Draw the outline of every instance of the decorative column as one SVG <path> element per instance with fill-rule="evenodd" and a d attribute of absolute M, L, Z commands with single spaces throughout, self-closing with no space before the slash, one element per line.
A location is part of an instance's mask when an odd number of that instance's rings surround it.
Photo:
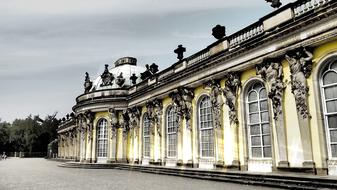
<path fill-rule="evenodd" d="M 109 108 L 110 118 L 110 134 L 109 149 L 109 162 L 116 162 L 117 160 L 117 137 L 119 124 L 118 119 L 118 115 L 117 111 L 113 108 Z"/>
<path fill-rule="evenodd" d="M 162 152 L 161 145 L 162 131 L 161 133 L 162 123 L 163 107 L 162 100 L 155 99 L 153 102 L 154 102 L 155 114 L 154 120 L 155 120 L 155 140 L 156 144 L 155 151 L 155 161 L 159 163 L 160 164 L 162 164 L 163 160 L 162 156 L 161 158 Z"/>
<path fill-rule="evenodd" d="M 120 126 L 122 130 L 122 158 L 123 162 L 128 162 L 129 160 L 128 149 L 127 144 L 128 146 L 128 133 L 130 128 L 129 127 L 129 116 L 126 110 L 123 110 L 121 114 L 122 117 L 121 118 Z"/>
<path fill-rule="evenodd" d="M 309 119 L 311 118 L 308 107 L 308 94 L 309 88 L 306 79 L 310 76 L 312 68 L 312 60 L 313 56 L 311 52 L 310 52 L 305 48 L 300 48 L 294 53 L 289 55 L 285 55 L 285 57 L 289 63 L 290 67 L 291 79 L 291 90 L 293 94 L 295 99 L 298 118 L 299 123 L 303 156 L 304 161 L 303 163 L 303 167 L 307 167 L 311 168 L 315 167 L 313 160 L 311 136 Z"/>
<path fill-rule="evenodd" d="M 230 72 L 225 74 L 224 79 L 225 77 L 225 85 L 223 91 L 223 93 L 227 107 L 228 112 L 223 114 L 227 117 L 225 117 L 224 127 L 225 141 L 224 152 L 226 153 L 224 156 L 225 161 L 225 165 L 239 167 L 240 165 L 239 159 L 238 140 L 238 128 L 237 107 L 238 88 L 241 86 L 240 75 L 238 72 Z"/>
<path fill-rule="evenodd" d="M 129 125 L 131 133 L 131 137 L 133 144 L 132 142 L 131 151 L 133 156 L 131 162 L 138 164 L 139 164 L 140 157 L 139 150 L 139 131 L 140 123 L 141 109 L 138 107 L 127 108 L 127 112 L 129 116 Z"/>
<path fill-rule="evenodd" d="M 87 133 L 86 138 L 87 136 L 86 156 L 86 162 L 92 162 L 92 155 L 93 133 L 93 127 L 94 113 L 90 111 L 86 111 L 84 115 L 86 120 L 86 129 Z"/>
<path fill-rule="evenodd" d="M 222 118 L 223 118 L 222 111 L 223 104 L 222 95 L 222 90 L 220 86 L 220 81 L 212 80 L 205 84 L 205 88 L 207 89 L 207 88 L 211 90 L 210 97 L 211 102 L 213 119 L 214 137 L 214 148 L 215 160 L 214 164 L 217 166 L 223 167 L 224 165 L 224 141 L 223 137 Z"/>
<path fill-rule="evenodd" d="M 267 91 L 268 89 L 268 96 L 271 100 L 273 108 L 274 122 L 276 138 L 275 137 L 276 143 L 275 147 L 277 151 L 276 158 L 278 167 L 288 167 L 289 165 L 287 153 L 287 147 L 285 130 L 284 125 L 283 102 L 283 93 L 286 86 L 284 85 L 283 80 L 283 71 L 282 64 L 277 60 L 269 60 L 264 63 L 256 66 L 257 75 L 261 75 L 262 79 L 266 82 L 268 86 Z"/>
<path fill-rule="evenodd" d="M 84 114 L 80 114 L 79 117 L 80 127 L 79 125 L 80 133 L 80 162 L 84 162 L 86 157 L 86 120 L 84 116 L 82 115 Z"/>
<path fill-rule="evenodd" d="M 156 144 L 156 134 L 155 132 L 156 128 L 155 123 L 155 119 L 154 106 L 153 101 L 148 101 L 146 104 L 148 118 L 150 122 L 150 160 L 149 162 L 153 164 L 156 162 L 155 155 L 155 151 L 157 151 Z"/>

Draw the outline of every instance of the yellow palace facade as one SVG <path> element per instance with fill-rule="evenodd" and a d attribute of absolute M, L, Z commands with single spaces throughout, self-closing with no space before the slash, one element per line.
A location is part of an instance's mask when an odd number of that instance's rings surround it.
<path fill-rule="evenodd" d="M 99 163 L 125 162 L 130 164 L 204 168 L 213 169 L 218 168 L 258 172 L 288 171 L 301 172 L 310 172 L 322 175 L 337 175 L 337 3 L 333 0 L 300 0 L 284 6 L 243 29 L 229 36 L 225 36 L 224 27 L 218 26 L 213 29 L 213 34 L 217 41 L 197 53 L 185 58 L 183 57 L 184 47 L 180 46 L 174 52 L 178 54 L 178 61 L 166 69 L 159 72 L 156 64 L 148 65 L 144 68 L 137 65 L 137 60 L 132 57 L 125 57 L 118 60 L 112 65 L 106 65 L 104 72 L 93 81 L 87 72 L 84 85 L 85 92 L 77 97 L 73 113 L 63 120 L 58 129 L 59 139 L 58 156 L 82 162 Z"/>

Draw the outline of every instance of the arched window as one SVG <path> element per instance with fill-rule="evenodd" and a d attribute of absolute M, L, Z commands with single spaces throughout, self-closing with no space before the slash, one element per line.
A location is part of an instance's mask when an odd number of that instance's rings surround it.
<path fill-rule="evenodd" d="M 172 106 L 170 107 L 169 107 L 167 112 L 166 119 L 167 123 L 166 124 L 166 141 L 167 147 L 166 145 L 167 151 L 167 157 L 176 157 L 177 155 L 177 131 L 178 127 L 177 116 L 173 106 Z"/>
<path fill-rule="evenodd" d="M 143 120 L 143 145 L 144 157 L 150 157 L 150 122 L 147 114 L 145 114 Z"/>
<path fill-rule="evenodd" d="M 321 89 L 323 105 L 324 115 L 324 120 L 326 131 L 327 140 L 329 156 L 331 158 L 336 158 L 337 156 L 337 61 L 335 60 L 331 62 L 330 62 L 324 70 L 320 78 Z"/>
<path fill-rule="evenodd" d="M 204 96 L 201 100 L 198 107 L 199 113 L 198 111 L 199 117 L 198 115 L 199 123 L 199 128 L 200 156 L 203 157 L 214 157 L 214 142 L 213 121 L 213 117 L 211 109 L 211 104 L 210 99 L 208 96 Z"/>
<path fill-rule="evenodd" d="M 250 157 L 255 158 L 272 158 L 271 142 L 270 123 L 269 119 L 268 104 L 267 93 L 264 85 L 260 82 L 255 82 L 250 88 L 247 94 L 247 107 L 248 111 L 247 115 L 248 119 L 248 139 L 249 145 Z"/>
<path fill-rule="evenodd" d="M 105 119 L 101 119 L 98 124 L 97 137 L 97 157 L 101 157 L 102 158 L 107 157 L 107 149 L 108 139 L 107 120 Z"/>

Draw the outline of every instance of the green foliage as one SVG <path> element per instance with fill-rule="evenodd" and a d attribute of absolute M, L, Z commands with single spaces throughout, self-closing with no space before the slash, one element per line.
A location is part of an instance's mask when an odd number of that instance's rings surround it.
<path fill-rule="evenodd" d="M 48 144 L 52 141 L 57 138 L 57 134 L 56 130 L 59 123 L 59 121 L 55 118 L 56 114 L 52 115 L 49 115 L 43 120 L 37 116 L 31 116 L 31 115 L 24 119 L 15 119 L 12 124 L 5 122 L 0 122 L 0 152 L 4 151 L 9 152 L 20 152 L 18 151 L 27 152 L 46 152 Z"/>

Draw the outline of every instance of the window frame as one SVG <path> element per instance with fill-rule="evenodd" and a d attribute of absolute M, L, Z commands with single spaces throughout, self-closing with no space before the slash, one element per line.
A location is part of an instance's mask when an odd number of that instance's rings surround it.
<path fill-rule="evenodd" d="M 97 122 L 97 135 L 96 133 L 97 141 L 96 139 L 97 145 L 96 144 L 97 149 L 97 153 L 96 151 L 97 158 L 107 158 L 108 156 L 108 122 L 104 117 Z M 100 143 L 102 140 L 104 144 L 100 144 Z M 101 134 L 99 133 L 104 132 Z M 103 130 L 102 128 L 103 126 Z M 100 147 L 101 146 L 103 147 Z M 100 149 L 101 148 L 103 149 Z"/>
<path fill-rule="evenodd" d="M 166 154 L 167 158 L 177 158 L 178 152 L 178 135 L 177 131 L 179 126 L 179 123 L 175 120 L 177 119 L 177 115 L 175 111 L 173 106 L 169 106 L 167 109 L 166 114 L 166 129 L 165 127 L 166 136 L 165 134 L 166 140 Z M 169 149 L 170 145 L 169 142 L 169 137 L 170 135 L 175 136 L 175 150 L 171 150 Z M 170 126 L 169 122 L 173 122 L 172 123 L 173 128 L 172 126 L 174 132 L 169 132 L 169 128 Z M 170 152 L 175 152 L 175 154 L 174 156 L 170 156 Z M 172 118 L 172 120 L 169 120 L 169 118 Z M 175 123 L 175 127 L 174 125 Z"/>
<path fill-rule="evenodd" d="M 150 130 L 150 121 L 147 114 L 144 114 L 143 119 L 142 125 L 143 127 L 143 139 L 142 137 L 143 141 L 143 157 L 146 158 L 150 158 L 151 154 L 151 148 L 150 135 L 151 137 Z M 145 128 L 147 128 L 147 134 L 145 134 Z M 148 141 L 145 140 L 147 139 Z M 145 143 L 147 142 L 148 144 Z M 148 147 L 146 147 L 147 145 Z M 146 149 L 148 148 L 148 150 Z"/>

